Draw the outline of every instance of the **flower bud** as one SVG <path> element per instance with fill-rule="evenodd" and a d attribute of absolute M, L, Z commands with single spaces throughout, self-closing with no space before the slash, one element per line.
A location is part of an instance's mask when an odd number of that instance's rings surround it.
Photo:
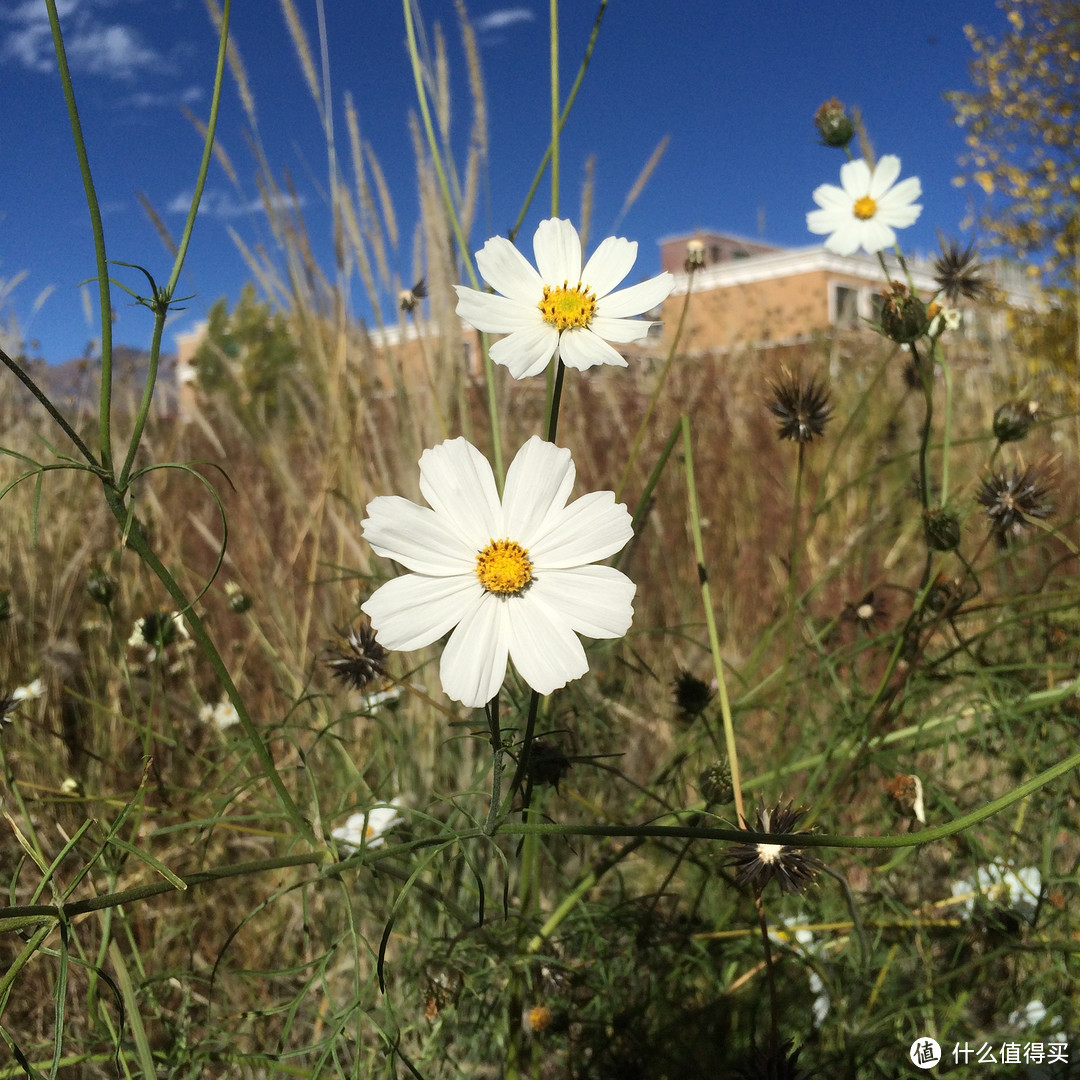
<path fill-rule="evenodd" d="M 883 301 L 880 314 L 880 327 L 884 335 L 899 344 L 907 344 L 913 342 L 926 333 L 930 321 L 925 304 L 919 297 L 909 292 L 908 287 L 901 282 L 893 281 L 888 289 L 882 291 Z"/>
<path fill-rule="evenodd" d="M 814 122 L 821 139 L 822 145 L 839 148 L 846 147 L 851 141 L 855 133 L 854 123 L 848 115 L 842 103 L 837 98 L 832 98 L 822 104 L 815 113 Z"/>
<path fill-rule="evenodd" d="M 1026 437 L 1033 423 L 1038 417 L 1038 402 L 1034 401 L 1025 402 L 1013 401 L 1002 404 L 995 412 L 993 419 L 993 432 L 999 443 L 1018 441 Z"/>
<path fill-rule="evenodd" d="M 118 583 L 114 576 L 99 568 L 92 571 L 86 584 L 87 593 L 95 602 L 105 607 L 109 605 L 115 597 L 118 590 Z"/>
<path fill-rule="evenodd" d="M 725 762 L 715 762 L 701 773 L 699 779 L 699 787 L 708 804 L 723 805 L 730 801 L 733 795 L 733 789 L 730 769 Z"/>
<path fill-rule="evenodd" d="M 959 544 L 961 538 L 959 521 L 956 516 L 942 509 L 930 509 L 924 512 L 924 537 L 928 548 L 935 551 L 949 551 L 955 549 Z"/>

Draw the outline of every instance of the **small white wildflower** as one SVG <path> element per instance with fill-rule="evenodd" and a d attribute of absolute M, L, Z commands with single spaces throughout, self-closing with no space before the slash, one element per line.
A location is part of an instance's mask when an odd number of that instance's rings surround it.
<path fill-rule="evenodd" d="M 367 848 L 373 849 L 382 845 L 388 831 L 405 820 L 398 810 L 402 804 L 399 797 L 395 797 L 389 803 L 373 807 L 365 813 L 352 814 L 343 826 L 333 829 L 332 836 L 338 840 L 343 850 L 359 850 L 366 843 Z"/>

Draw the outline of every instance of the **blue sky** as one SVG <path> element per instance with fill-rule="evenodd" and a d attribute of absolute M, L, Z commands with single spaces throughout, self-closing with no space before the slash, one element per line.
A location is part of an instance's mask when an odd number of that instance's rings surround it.
<path fill-rule="evenodd" d="M 942 93 L 968 87 L 965 23 L 999 34 L 1005 19 L 991 0 L 910 0 L 905 4 L 713 0 L 610 0 L 589 72 L 563 138 L 561 210 L 575 218 L 588 155 L 597 156 L 591 246 L 610 232 L 633 182 L 662 137 L 671 141 L 648 185 L 617 229 L 639 243 L 639 275 L 657 271 L 659 238 L 704 227 L 795 246 L 816 242 L 804 227 L 815 185 L 837 181 L 842 154 L 817 145 L 812 112 L 831 95 L 862 108 L 877 153 L 895 153 L 923 183 L 923 217 L 901 237 L 907 251 L 931 251 L 938 231 L 958 232 L 972 191 L 952 186 L 963 136 Z M 106 230 L 109 258 L 143 265 L 164 281 L 172 261 L 136 199 L 143 191 L 176 235 L 184 219 L 179 209 L 196 176 L 202 143 L 181 107 L 206 118 L 217 42 L 202 0 L 57 0 Z M 95 272 L 90 231 L 42 0 L 0 0 L 0 288 L 25 271 L 3 305 L 47 359 L 58 362 L 79 355 L 99 333 L 78 286 Z M 406 284 L 413 274 L 412 231 L 417 215 L 416 173 L 407 120 L 416 107 L 400 3 L 395 0 L 324 0 L 335 119 L 347 163 L 343 97 L 351 92 L 362 130 L 383 167 L 401 225 L 401 248 L 389 260 Z M 468 0 L 479 38 L 490 124 L 490 161 L 472 248 L 512 224 L 546 145 L 549 109 L 547 7 L 539 1 Z M 234 0 L 233 31 L 255 97 L 260 134 L 275 174 L 294 178 L 320 263 L 331 271 L 324 139 L 279 4 L 271 0 Z M 258 202 L 244 116 L 233 81 L 228 81 L 218 135 L 240 175 L 238 191 L 215 162 L 178 293 L 195 295 L 167 328 L 166 349 L 222 295 L 234 300 L 250 275 L 227 230 L 233 229 L 249 244 L 273 244 Z M 456 145 L 463 163 L 471 119 L 456 13 L 450 0 L 419 0 L 428 33 L 439 20 L 450 44 Z M 564 90 L 570 86 L 593 23 L 599 0 L 563 0 L 560 11 Z M 116 292 L 116 341 L 143 347 L 149 342 L 150 315 Z M 523 233 L 526 241 L 551 204 L 547 186 L 534 202 Z M 316 0 L 294 0 L 316 48 Z M 146 281 L 128 271 L 122 279 L 138 291 Z M 356 314 L 369 314 L 358 292 Z"/>

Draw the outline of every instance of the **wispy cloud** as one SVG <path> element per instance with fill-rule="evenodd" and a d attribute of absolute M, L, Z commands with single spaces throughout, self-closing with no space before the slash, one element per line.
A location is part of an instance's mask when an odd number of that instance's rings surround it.
<path fill-rule="evenodd" d="M 521 22 L 532 22 L 536 17 L 530 9 L 522 7 L 500 8 L 479 17 L 475 22 L 475 27 L 478 32 L 498 31 Z"/>
<path fill-rule="evenodd" d="M 106 0 L 57 0 L 57 11 L 64 34 L 65 48 L 69 63 L 74 70 L 121 79 L 131 78 L 137 71 L 164 66 L 160 54 L 144 43 L 139 34 L 129 26 L 103 17 L 99 9 L 113 6 Z M 55 69 L 55 57 L 46 7 L 38 0 L 24 0 L 12 7 L 0 8 L 0 20 L 12 27 L 4 33 L 0 42 L 0 60 L 16 62 L 33 71 L 48 72 Z"/>
<path fill-rule="evenodd" d="M 266 208 L 261 198 L 255 198 L 245 201 L 229 191 L 218 189 L 210 189 L 204 191 L 200 206 L 200 214 L 222 219 L 265 213 Z M 166 212 L 173 214 L 186 214 L 190 208 L 191 191 L 183 191 L 176 195 L 166 206 Z M 285 210 L 299 209 L 306 202 L 302 197 L 295 199 L 287 195 L 280 195 L 273 198 L 274 209 Z"/>
<path fill-rule="evenodd" d="M 192 105 L 201 100 L 205 93 L 200 86 L 192 85 L 177 91 L 171 92 L 158 93 L 147 91 L 141 91 L 134 93 L 125 99 L 125 104 L 138 108 L 146 108 L 165 107 L 174 108 L 184 105 Z"/>

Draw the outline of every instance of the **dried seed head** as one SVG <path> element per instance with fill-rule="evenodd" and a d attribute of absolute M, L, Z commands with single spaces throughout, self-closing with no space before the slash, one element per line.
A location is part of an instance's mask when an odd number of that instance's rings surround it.
<path fill-rule="evenodd" d="M 804 385 L 801 375 L 782 367 L 780 380 L 769 384 L 773 396 L 767 407 L 778 419 L 777 437 L 805 444 L 824 434 L 825 427 L 832 414 L 828 390 L 818 383 L 816 377 L 812 377 Z"/>
<path fill-rule="evenodd" d="M 369 624 L 363 623 L 338 630 L 338 639 L 326 647 L 323 654 L 323 661 L 331 670 L 333 674 L 353 690 L 363 691 L 376 676 L 383 674 L 387 651 L 377 642 L 375 633 Z"/>

